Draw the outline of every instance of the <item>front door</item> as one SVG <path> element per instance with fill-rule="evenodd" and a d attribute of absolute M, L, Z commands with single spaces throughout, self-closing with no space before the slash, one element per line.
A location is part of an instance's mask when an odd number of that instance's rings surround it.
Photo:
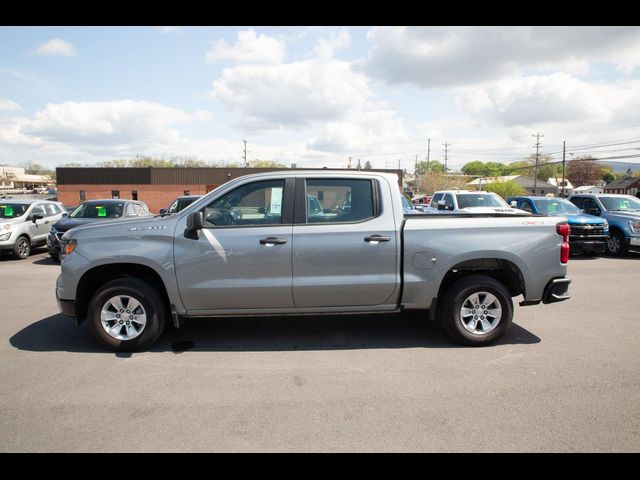
<path fill-rule="evenodd" d="M 292 223 L 293 205 L 286 200 L 293 197 L 293 181 L 287 182 L 283 179 L 248 182 L 214 200 L 202 209 L 204 216 L 204 228 L 198 231 L 196 239 L 186 238 L 182 232 L 184 219 L 179 222 L 175 240 L 175 261 L 178 286 L 182 300 L 190 315 L 204 315 L 218 311 L 279 308 L 293 308 L 291 255 L 292 249 Z"/>

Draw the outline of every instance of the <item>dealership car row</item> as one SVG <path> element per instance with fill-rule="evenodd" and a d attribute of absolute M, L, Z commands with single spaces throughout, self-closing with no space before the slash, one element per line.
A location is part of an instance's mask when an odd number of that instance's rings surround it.
<path fill-rule="evenodd" d="M 479 191 L 450 190 L 435 192 L 429 199 L 429 203 L 415 205 L 403 197 L 403 208 L 405 215 L 429 215 L 443 213 L 471 214 L 475 213 L 494 214 L 525 213 L 566 217 L 571 228 L 570 241 L 572 253 L 605 254 L 623 256 L 631 249 L 640 248 L 640 199 L 629 195 L 611 194 L 575 194 L 565 199 L 553 197 L 523 196 L 508 197 L 506 201 L 494 193 Z M 8 200 L 0 200 L 0 252 L 12 254 L 14 258 L 24 259 L 29 256 L 32 248 L 45 245 L 52 258 L 59 262 L 61 237 L 64 233 L 72 228 L 100 221 L 114 221 L 120 219 L 151 215 L 146 204 L 142 201 L 123 199 L 105 199 L 84 201 L 74 208 L 68 207 L 59 202 L 44 200 Z M 201 196 L 187 195 L 176 198 L 166 209 L 161 209 L 160 215 L 177 213 Z M 315 197 L 319 208 L 324 208 Z"/>

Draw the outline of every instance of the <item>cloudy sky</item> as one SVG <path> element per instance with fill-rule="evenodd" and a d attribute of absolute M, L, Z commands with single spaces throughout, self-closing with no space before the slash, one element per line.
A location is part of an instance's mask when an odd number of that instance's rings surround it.
<path fill-rule="evenodd" d="M 30 161 L 52 167 L 69 162 L 91 163 L 146 154 L 163 158 L 188 157 L 217 162 L 242 162 L 243 139 L 248 143 L 248 159 L 263 159 L 312 167 L 346 167 L 349 156 L 379 167 L 412 169 L 416 158 L 423 161 L 427 154 L 427 139 L 431 138 L 431 159 L 442 160 L 445 141 L 450 145 L 449 167 L 456 168 L 471 160 L 511 162 L 534 153 L 535 133 L 541 133 L 541 152 L 557 157 L 564 139 L 573 155 L 591 153 L 602 158 L 623 157 L 622 161 L 640 162 L 640 27 L 444 27 L 142 27 L 90 28 L 0 27 L 0 164 L 18 165 Z"/>

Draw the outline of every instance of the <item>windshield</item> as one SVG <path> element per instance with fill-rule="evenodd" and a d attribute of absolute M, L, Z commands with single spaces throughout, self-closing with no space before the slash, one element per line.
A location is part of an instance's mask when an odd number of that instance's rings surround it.
<path fill-rule="evenodd" d="M 546 199 L 532 199 L 540 214 L 556 215 L 559 214 L 577 214 L 581 213 L 580 209 L 570 202 L 566 200 L 554 198 L 550 198 Z"/>
<path fill-rule="evenodd" d="M 111 202 L 107 203 L 101 202 L 88 202 L 80 205 L 72 212 L 68 216 L 72 218 L 118 218 L 122 216 L 124 206 L 124 202 Z"/>
<path fill-rule="evenodd" d="M 606 210 L 611 211 L 631 211 L 636 212 L 640 211 L 640 199 L 631 196 L 609 197 L 603 196 L 598 197 L 604 206 Z"/>
<path fill-rule="evenodd" d="M 456 194 L 459 209 L 474 207 L 494 207 L 511 208 L 508 204 L 502 200 L 499 196 L 490 194 L 485 192 L 486 193 L 468 194 Z"/>
<path fill-rule="evenodd" d="M 182 210 L 195 201 L 198 198 L 177 198 L 173 203 L 168 210 L 167 213 L 176 213 Z"/>
<path fill-rule="evenodd" d="M 29 204 L 2 203 L 0 203 L 0 218 L 14 218 L 22 216 L 25 213 L 29 206 Z"/>

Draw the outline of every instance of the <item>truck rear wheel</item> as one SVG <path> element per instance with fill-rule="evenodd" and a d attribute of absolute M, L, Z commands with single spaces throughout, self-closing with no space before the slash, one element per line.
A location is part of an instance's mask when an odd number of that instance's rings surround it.
<path fill-rule="evenodd" d="M 131 352 L 143 350 L 153 344 L 163 331 L 166 320 L 166 309 L 163 301 L 157 290 L 145 282 L 134 278 L 120 278 L 111 281 L 100 287 L 93 295 L 88 306 L 87 317 L 90 331 L 95 340 L 102 346 L 115 351 L 126 351 Z"/>
<path fill-rule="evenodd" d="M 508 290 L 499 281 L 484 275 L 471 275 L 454 282 L 445 293 L 441 305 L 441 320 L 446 330 L 453 339 L 464 344 L 474 346 L 482 346 L 490 344 L 505 334 L 511 326 L 513 314 L 513 304 Z"/>

